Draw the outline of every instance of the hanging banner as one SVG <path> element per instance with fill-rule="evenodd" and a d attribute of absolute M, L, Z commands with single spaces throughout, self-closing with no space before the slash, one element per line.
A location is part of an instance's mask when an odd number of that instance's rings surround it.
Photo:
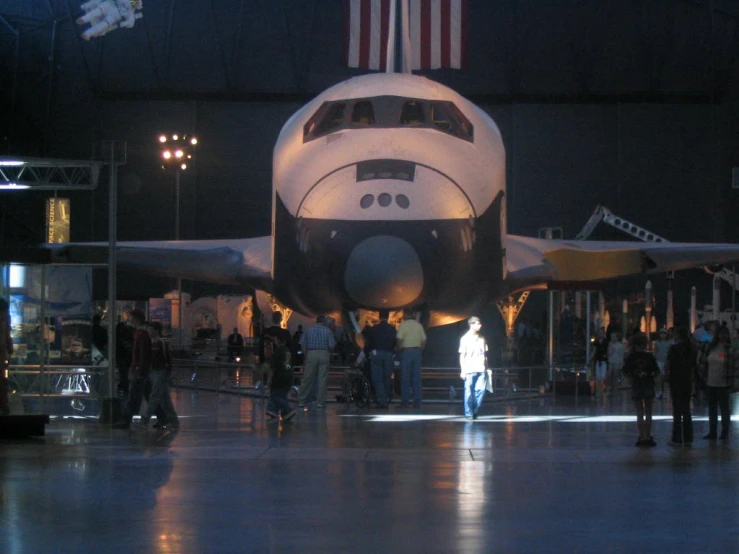
<path fill-rule="evenodd" d="M 46 231 L 47 243 L 52 244 L 66 243 L 70 241 L 70 200 L 67 198 L 48 198 L 46 201 Z"/>

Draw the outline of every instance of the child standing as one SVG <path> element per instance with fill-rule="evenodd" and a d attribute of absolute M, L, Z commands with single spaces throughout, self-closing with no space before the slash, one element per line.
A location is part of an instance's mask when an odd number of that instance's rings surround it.
<path fill-rule="evenodd" d="M 275 337 L 276 346 L 272 353 L 270 364 L 269 379 L 270 395 L 266 413 L 267 418 L 272 419 L 278 419 L 281 414 L 283 422 L 289 422 L 296 416 L 296 412 L 291 406 L 287 397 L 290 390 L 293 384 L 293 370 L 291 364 L 291 355 L 285 339 L 281 336 Z"/>
<path fill-rule="evenodd" d="M 626 358 L 623 370 L 624 375 L 631 379 L 632 389 L 632 399 L 635 404 L 637 415 L 637 424 L 639 432 L 639 438 L 635 446 L 657 446 L 651 434 L 653 401 L 655 396 L 655 377 L 661 373 L 654 355 L 646 351 L 648 340 L 645 334 L 637 334 L 632 340 L 632 351 Z"/>

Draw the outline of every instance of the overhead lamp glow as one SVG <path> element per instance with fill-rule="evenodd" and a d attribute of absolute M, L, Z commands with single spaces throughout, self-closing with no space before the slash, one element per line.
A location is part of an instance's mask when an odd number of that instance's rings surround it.
<path fill-rule="evenodd" d="M 176 141 L 177 139 L 178 141 L 179 137 L 177 134 L 173 134 L 175 135 L 172 135 L 172 139 Z"/>
<path fill-rule="evenodd" d="M 9 167 L 16 167 L 25 165 L 26 163 L 25 161 L 17 160 L 0 160 L 0 166 Z"/>
<path fill-rule="evenodd" d="M 172 157 L 172 153 L 168 150 L 167 150 L 163 152 L 162 155 L 164 159 L 168 160 Z"/>
<path fill-rule="evenodd" d="M 190 142 L 192 145 L 196 145 L 198 142 L 197 138 L 196 137 L 192 137 L 190 140 Z"/>
<path fill-rule="evenodd" d="M 175 153 L 175 157 L 178 158 L 178 159 L 183 157 L 184 153 L 182 150 L 176 150 Z"/>
<path fill-rule="evenodd" d="M 159 141 L 162 143 L 166 143 L 167 141 L 167 137 L 165 135 L 161 135 L 159 138 Z"/>
<path fill-rule="evenodd" d="M 184 164 L 180 164 L 182 165 L 180 166 L 182 170 L 188 169 L 187 168 L 187 164 L 183 163 Z"/>
<path fill-rule="evenodd" d="M 0 184 L 0 190 L 21 190 L 28 189 L 31 187 L 28 185 L 20 185 L 16 183 L 12 182 L 10 183 Z"/>

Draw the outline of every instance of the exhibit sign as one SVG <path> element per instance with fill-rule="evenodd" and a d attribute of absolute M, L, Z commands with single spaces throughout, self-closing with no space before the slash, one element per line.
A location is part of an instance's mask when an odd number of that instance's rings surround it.
<path fill-rule="evenodd" d="M 67 198 L 55 198 L 46 199 L 46 231 L 47 243 L 54 244 L 66 243 L 70 241 L 70 200 Z"/>

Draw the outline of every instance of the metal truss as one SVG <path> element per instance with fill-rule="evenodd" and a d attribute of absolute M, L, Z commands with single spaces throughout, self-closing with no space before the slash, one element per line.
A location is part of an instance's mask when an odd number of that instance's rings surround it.
<path fill-rule="evenodd" d="M 0 189 L 19 189 L 26 188 L 36 190 L 93 190 L 97 188 L 101 166 L 104 162 L 37 158 L 13 157 L 0 157 Z"/>

